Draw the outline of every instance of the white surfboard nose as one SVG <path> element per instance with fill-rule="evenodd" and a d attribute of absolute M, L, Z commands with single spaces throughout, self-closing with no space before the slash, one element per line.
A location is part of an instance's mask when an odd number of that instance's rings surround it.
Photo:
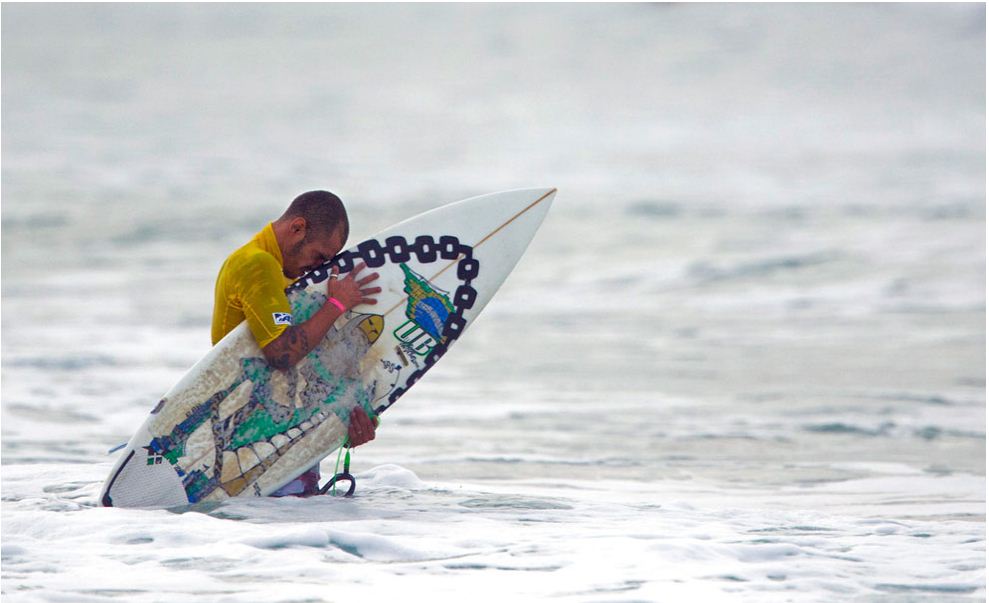
<path fill-rule="evenodd" d="M 538 218 L 535 224 L 536 229 L 540 225 L 545 217 L 548 213 L 557 192 L 555 187 L 541 189 L 532 189 L 533 194 L 539 194 L 528 210 L 534 213 L 534 217 Z"/>
<path fill-rule="evenodd" d="M 527 239 L 533 236 L 549 210 L 557 191 L 556 187 L 544 187 L 508 190 L 469 198 L 453 203 L 446 204 L 395 225 L 389 231 L 408 233 L 413 237 L 422 230 L 422 225 L 428 223 L 435 225 L 449 224 L 451 233 L 456 232 L 460 240 L 473 246 L 483 245 L 494 236 L 505 236 L 505 230 L 511 230 L 511 239 Z M 376 234 L 373 238 L 382 238 L 384 231 Z"/>
<path fill-rule="evenodd" d="M 498 198 L 500 204 L 515 204 L 514 211 L 511 215 L 506 217 L 502 224 L 477 242 L 474 246 L 479 246 L 503 230 L 509 230 L 514 231 L 511 236 L 518 239 L 532 238 L 542 223 L 549 211 L 557 191 L 555 187 L 545 188 L 521 189 L 514 191 L 507 191 L 477 198 L 479 200 L 487 197 Z M 522 244 L 518 252 L 519 256 L 524 251 L 528 243 Z"/>
<path fill-rule="evenodd" d="M 544 215 L 548 211 L 555 197 L 557 190 L 554 186 L 543 188 L 521 189 L 518 191 L 520 199 L 527 197 L 533 200 L 529 203 L 525 204 L 524 210 L 534 210 L 538 208 Z M 516 191 L 507 191 L 508 194 Z M 498 194 L 506 194 L 504 193 L 495 193 Z"/>

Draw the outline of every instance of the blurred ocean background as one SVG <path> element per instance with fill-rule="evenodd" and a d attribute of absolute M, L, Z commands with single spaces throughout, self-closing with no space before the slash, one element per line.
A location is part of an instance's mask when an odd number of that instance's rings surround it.
<path fill-rule="evenodd" d="M 986 14 L 984 4 L 177 5 L 5 5 L 2 12 L 2 593 L 9 601 L 162 601 L 481 600 L 635 601 L 944 601 L 985 599 Z M 207 351 L 214 279 L 222 260 L 306 190 L 323 187 L 341 195 L 350 210 L 352 242 L 423 210 L 476 194 L 533 186 L 559 187 L 554 208 L 515 272 L 453 352 L 386 415 L 375 442 L 355 450 L 356 498 L 238 500 L 189 513 L 100 509 L 95 497 L 115 458 L 106 451 L 129 438 L 158 399 Z"/>

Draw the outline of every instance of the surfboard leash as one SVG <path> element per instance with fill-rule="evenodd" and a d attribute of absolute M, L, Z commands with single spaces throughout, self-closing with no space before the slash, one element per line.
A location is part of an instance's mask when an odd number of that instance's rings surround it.
<path fill-rule="evenodd" d="M 336 496 L 336 484 L 340 481 L 350 481 L 350 487 L 344 497 L 352 497 L 356 489 L 356 479 L 350 472 L 351 450 L 349 433 L 343 443 L 339 448 L 334 470 L 334 476 L 323 487 L 319 489 L 318 494 L 325 495 L 329 492 L 332 496 Z M 373 419 L 376 428 L 381 423 L 380 414 L 374 414 Z M 343 472 L 339 472 L 341 455 L 346 448 L 343 466 Z"/>
<path fill-rule="evenodd" d="M 349 435 L 339 449 L 334 470 L 334 475 L 317 493 L 321 495 L 329 494 L 336 497 L 336 484 L 340 481 L 350 481 L 350 487 L 343 497 L 352 497 L 356 489 L 356 480 L 350 472 L 351 450 L 349 446 Z M 340 458 L 345 447 L 347 452 L 344 457 L 343 472 L 339 472 Z"/>

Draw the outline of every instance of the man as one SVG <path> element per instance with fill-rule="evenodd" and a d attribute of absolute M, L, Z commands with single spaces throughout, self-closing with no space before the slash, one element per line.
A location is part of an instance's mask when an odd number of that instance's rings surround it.
<path fill-rule="evenodd" d="M 284 289 L 306 272 L 319 266 L 339 253 L 349 236 L 349 221 L 341 199 L 328 191 L 310 191 L 297 197 L 281 217 L 269 224 L 250 241 L 227 258 L 217 276 L 212 324 L 212 341 L 214 345 L 245 319 L 271 367 L 281 370 L 290 369 L 320 343 L 338 317 L 356 305 L 378 303 L 374 296 L 382 289 L 366 286 L 378 278 L 377 272 L 358 278 L 365 265 L 359 265 L 343 279 L 337 278 L 338 270 L 335 266 L 328 281 L 327 301 L 310 319 L 300 324 L 293 324 L 291 309 Z M 349 446 L 358 446 L 375 438 L 375 424 L 359 405 L 350 414 Z M 313 495 L 318 490 L 319 464 L 272 495 Z"/>

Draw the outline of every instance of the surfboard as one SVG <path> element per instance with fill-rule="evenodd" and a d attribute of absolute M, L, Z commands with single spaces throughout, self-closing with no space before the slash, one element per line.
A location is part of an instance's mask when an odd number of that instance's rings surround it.
<path fill-rule="evenodd" d="M 521 189 L 475 197 L 436 208 L 395 225 L 346 250 L 296 281 L 286 290 L 296 324 L 308 319 L 325 302 L 329 273 L 335 265 L 342 276 L 362 262 L 379 274 L 377 304 L 358 305 L 340 317 L 317 347 L 291 369 L 283 371 L 270 368 L 245 322 L 234 329 L 184 375 L 156 404 L 121 453 L 102 488 L 99 501 L 103 506 L 163 508 L 243 496 L 267 496 L 345 444 L 351 410 L 360 404 L 368 413 L 382 414 L 427 373 L 463 335 L 518 262 L 550 208 L 557 189 Z"/>

